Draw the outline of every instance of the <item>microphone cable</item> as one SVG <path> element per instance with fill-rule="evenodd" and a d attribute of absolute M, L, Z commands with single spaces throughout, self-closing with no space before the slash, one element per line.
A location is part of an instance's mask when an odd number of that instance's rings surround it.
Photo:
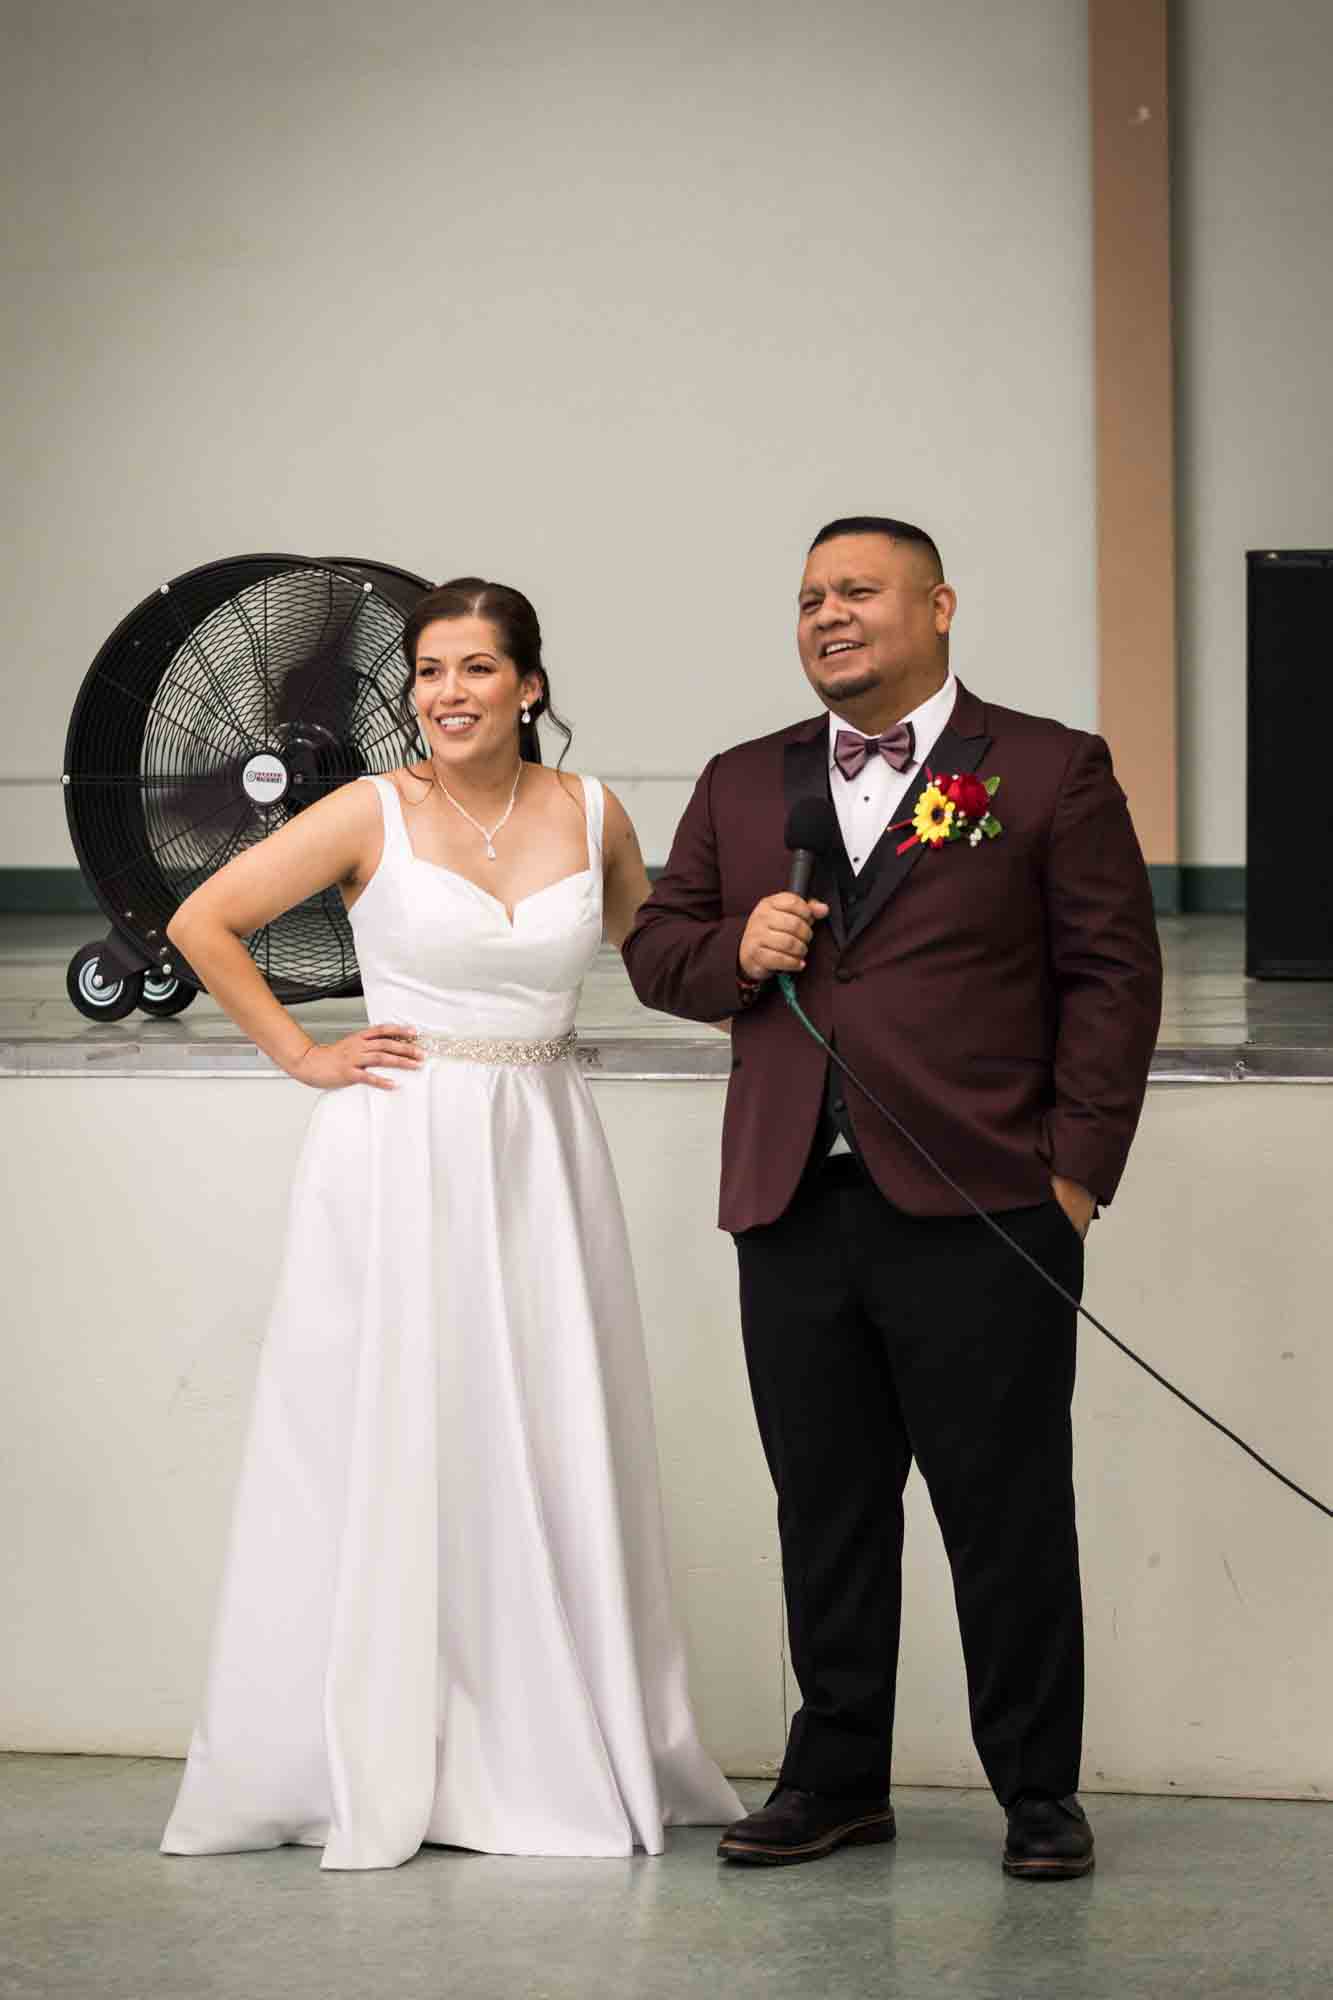
<path fill-rule="evenodd" d="M 787 1006 L 833 1064 L 950 1189 L 997 1236 L 1042 1278 L 1062 1299 L 1159 1384 L 1249 1456 L 1270 1475 L 1325 1516 L 1333 1520 L 1333 1509 L 1276 1467 L 1245 1440 L 1192 1399 L 1117 1336 L 1065 1288 L 948 1174 L 923 1144 L 901 1122 L 862 1081 L 812 1023 L 797 1000 L 793 975 L 779 972 L 777 982 Z M 793 891 L 805 897 L 805 887 Z"/>

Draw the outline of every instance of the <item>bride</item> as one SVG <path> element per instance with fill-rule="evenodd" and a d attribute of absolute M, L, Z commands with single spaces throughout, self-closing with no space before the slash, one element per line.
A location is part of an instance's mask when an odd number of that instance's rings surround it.
<path fill-rule="evenodd" d="M 208 1690 L 162 1850 L 197 1854 L 298 1843 L 321 1847 L 326 1868 L 394 1867 L 427 1842 L 506 1854 L 603 1856 L 662 1851 L 664 1824 L 730 1822 L 744 1810 L 696 1736 L 666 1566 L 649 1387 L 623 1215 L 593 1097 L 571 1050 L 578 989 L 604 934 L 619 945 L 648 886 L 634 831 L 620 803 L 597 782 L 542 766 L 536 724 L 550 700 L 536 612 L 518 590 L 465 577 L 427 594 L 406 624 L 404 709 L 418 720 L 426 754 L 416 765 L 342 787 L 225 867 L 184 902 L 168 933 L 228 1014 L 289 1075 L 321 1092 L 295 1177 L 283 1270 L 263 1351 L 212 1646 Z M 242 940 L 334 881 L 349 906 L 371 1025 L 327 1046 L 313 1041 L 264 983 Z"/>

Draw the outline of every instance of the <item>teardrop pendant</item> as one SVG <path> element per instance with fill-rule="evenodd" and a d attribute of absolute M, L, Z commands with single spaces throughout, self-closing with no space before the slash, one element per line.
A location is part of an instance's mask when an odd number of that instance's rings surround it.
<path fill-rule="evenodd" d="M 519 784 L 525 764 L 520 760 L 515 776 L 506 810 L 494 827 L 488 830 L 468 812 L 452 795 L 440 780 L 432 763 L 432 781 L 455 810 L 482 836 L 486 843 L 486 858 L 492 861 L 498 859 L 493 839 L 508 822 L 514 809 Z"/>

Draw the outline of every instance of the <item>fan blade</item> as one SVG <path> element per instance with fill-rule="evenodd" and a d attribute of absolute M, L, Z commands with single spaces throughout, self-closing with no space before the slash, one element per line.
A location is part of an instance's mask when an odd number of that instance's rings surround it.
<path fill-rule="evenodd" d="M 144 779 L 143 786 L 145 820 L 163 833 L 179 833 L 191 824 L 223 812 L 229 803 L 234 803 L 237 809 L 254 810 L 241 784 L 242 759 L 200 773 Z"/>

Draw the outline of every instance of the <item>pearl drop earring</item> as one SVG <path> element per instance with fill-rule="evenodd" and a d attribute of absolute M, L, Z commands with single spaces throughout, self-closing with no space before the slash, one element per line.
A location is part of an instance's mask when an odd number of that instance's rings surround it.
<path fill-rule="evenodd" d="M 521 720 L 522 724 L 526 725 L 530 724 L 531 718 L 528 705 L 524 702 L 521 712 Z"/>

